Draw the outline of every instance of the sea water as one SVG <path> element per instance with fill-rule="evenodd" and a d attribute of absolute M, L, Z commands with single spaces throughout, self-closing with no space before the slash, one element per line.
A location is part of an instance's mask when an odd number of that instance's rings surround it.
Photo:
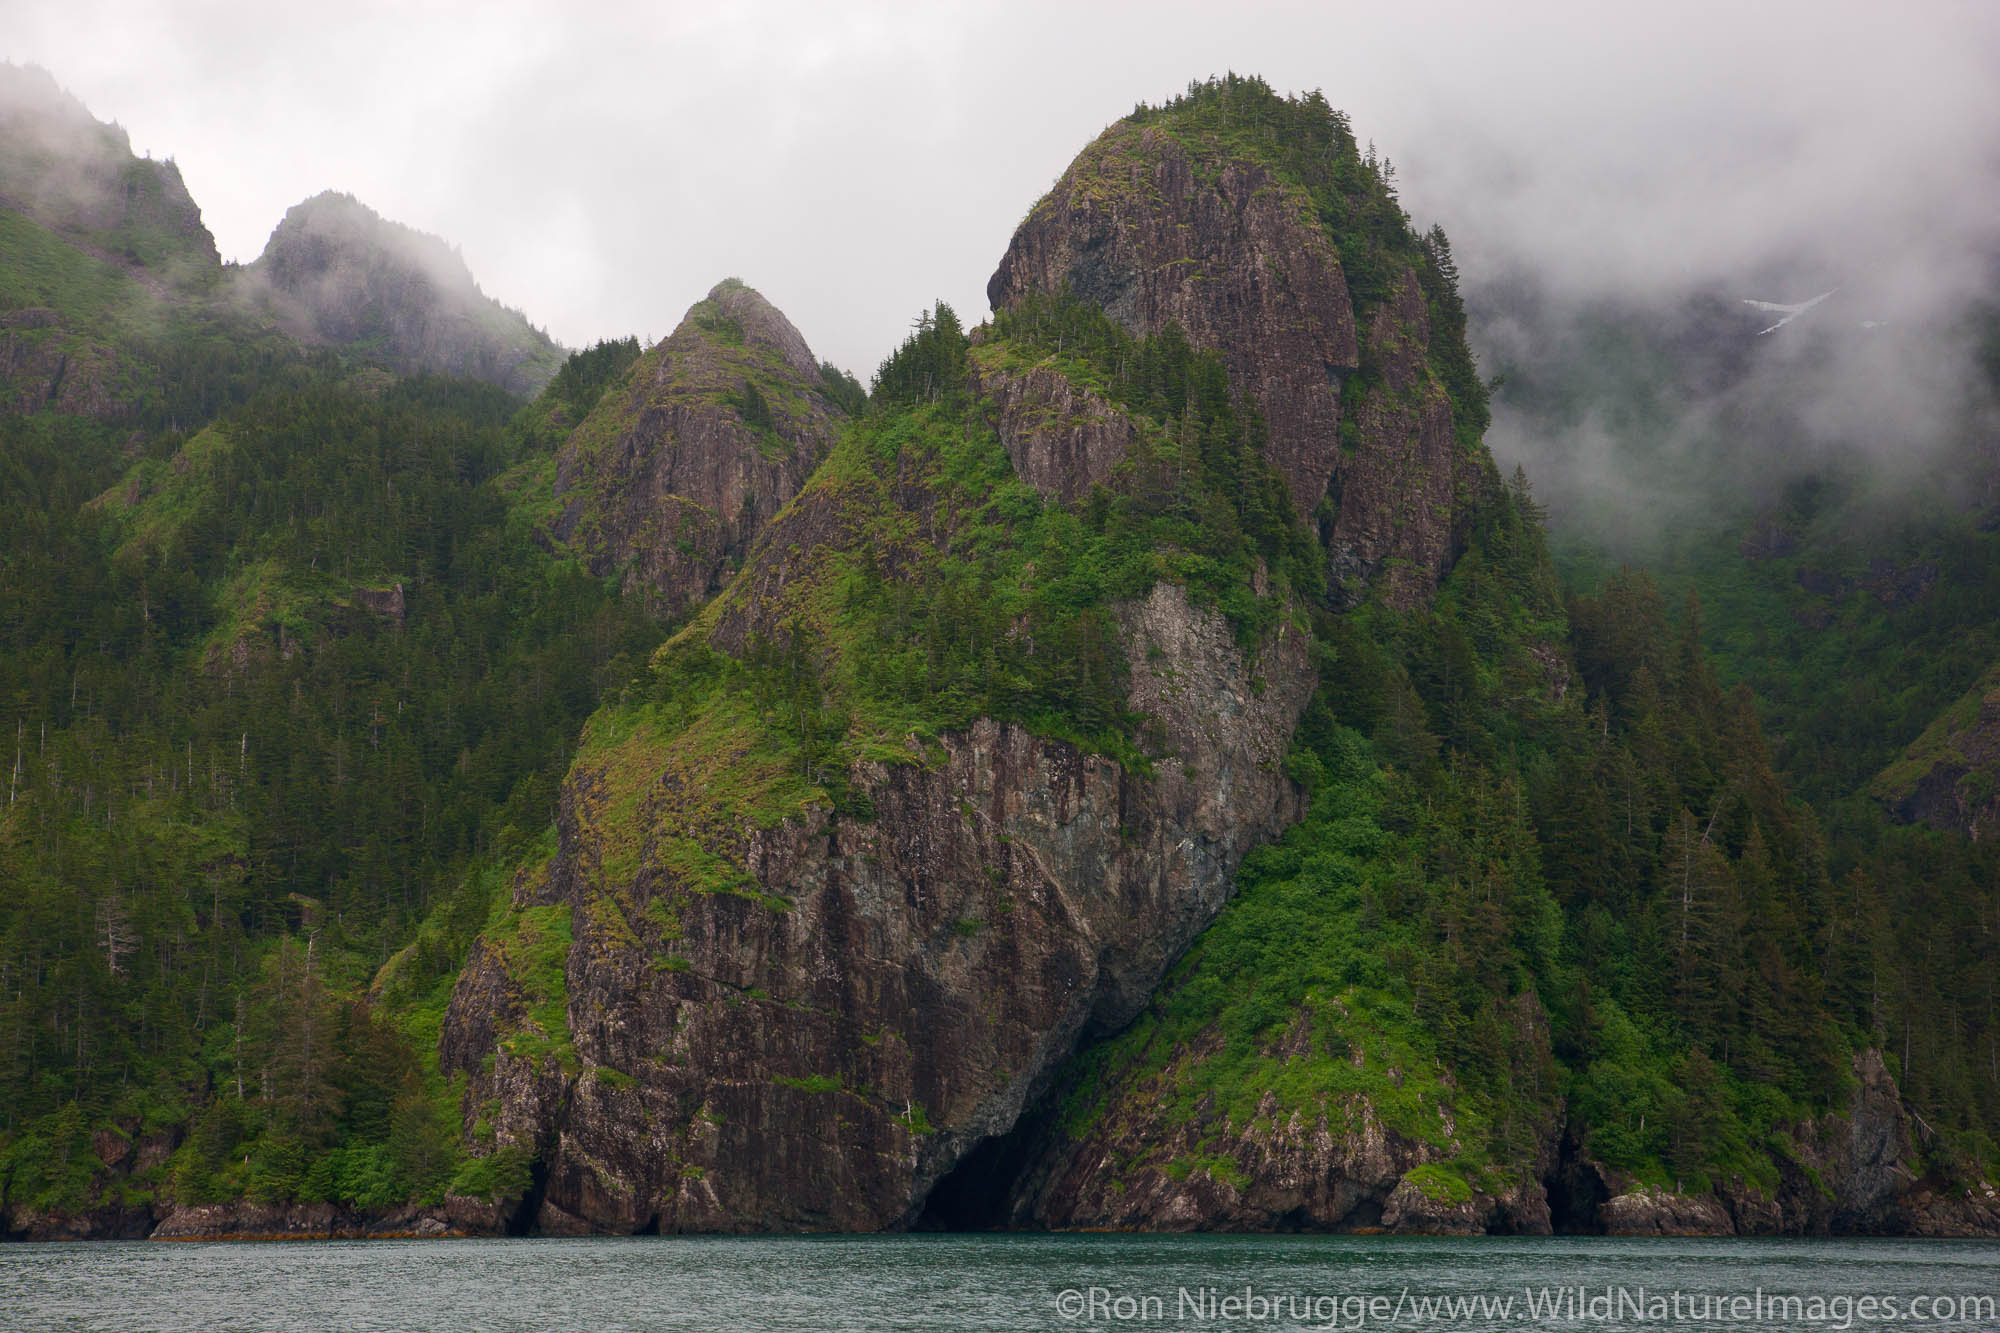
<path fill-rule="evenodd" d="M 854 1237 L 525 1239 L 197 1244 L 85 1243 L 0 1246 L 0 1328 L 31 1330 L 726 1330 L 730 1333 L 883 1333 L 890 1330 L 1170 1329 L 1187 1331 L 1335 1329 L 1734 1329 L 2000 1329 L 2000 1243 L 1899 1240 L 1664 1240 L 1271 1236 L 1130 1236 L 997 1233 Z"/>

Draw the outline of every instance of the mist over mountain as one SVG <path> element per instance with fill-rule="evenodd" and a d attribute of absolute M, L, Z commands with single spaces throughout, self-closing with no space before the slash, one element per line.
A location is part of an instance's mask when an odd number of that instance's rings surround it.
<path fill-rule="evenodd" d="M 373 347 L 395 368 L 477 377 L 516 393 L 534 394 L 554 375 L 562 353 L 545 334 L 483 295 L 461 255 L 444 241 L 383 218 L 351 196 L 328 191 L 292 207 L 274 231 L 262 255 L 244 270 L 236 283 L 243 300 L 272 315 L 289 333 L 311 343 Z"/>
<path fill-rule="evenodd" d="M 0 179 L 5 179 L 7 206 L 117 262 L 149 268 L 164 276 L 188 281 L 219 262 L 216 247 L 173 162 L 136 158 L 127 133 L 120 126 L 99 122 L 45 70 L 0 63 Z"/>
<path fill-rule="evenodd" d="M 562 354 L 544 333 L 482 294 L 462 259 L 447 243 L 382 218 L 352 197 L 327 191 L 289 209 L 258 260 L 245 267 L 224 265 L 174 162 L 135 157 L 124 129 L 100 121 L 41 68 L 0 64 L 0 194 L 14 229 L 5 297 L 15 308 L 49 310 L 47 316 L 16 315 L 12 342 L 59 394 L 61 372 L 44 361 L 51 333 L 28 331 L 51 322 L 88 324 L 97 341 L 77 347 L 80 372 L 90 376 L 157 373 L 162 329 L 200 324 L 239 342 L 268 325 L 300 347 L 338 347 L 400 370 L 469 375 L 521 394 L 538 390 L 554 373 Z M 93 287 L 92 297 L 78 300 L 78 283 Z"/>

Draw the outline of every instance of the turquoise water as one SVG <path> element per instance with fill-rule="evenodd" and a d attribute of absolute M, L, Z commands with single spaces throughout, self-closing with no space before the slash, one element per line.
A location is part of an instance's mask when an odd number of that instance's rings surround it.
<path fill-rule="evenodd" d="M 654 1238 L 196 1244 L 108 1243 L 0 1246 L 0 1328 L 122 1330 L 696 1330 L 885 1333 L 890 1330 L 1172 1329 L 1176 1330 L 1717 1328 L 1751 1330 L 1868 1328 L 2000 1330 L 2000 1243 L 1892 1241 L 1626 1241 L 1595 1238 L 1173 1237 L 981 1234 L 822 1238 Z M 1438 1300 L 1474 1302 L 1439 1312 Z"/>

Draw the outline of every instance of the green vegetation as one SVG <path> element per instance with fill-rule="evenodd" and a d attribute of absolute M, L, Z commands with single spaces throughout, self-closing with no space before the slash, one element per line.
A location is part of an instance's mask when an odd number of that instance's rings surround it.
<path fill-rule="evenodd" d="M 1571 494 L 1555 548 L 1568 583 L 1607 600 L 1635 579 L 1618 562 L 1643 564 L 1669 604 L 1699 598 L 1699 636 L 1723 681 L 1748 687 L 1769 738 L 1772 762 L 1790 793 L 1813 809 L 1831 891 L 1792 919 L 1812 947 L 1827 1009 L 1859 1043 L 1883 1048 L 1943 1170 L 1991 1160 L 2000 1110 L 1995 962 L 1987 945 L 2000 877 L 2000 847 L 1953 832 L 1894 825 L 1882 801 L 1899 800 L 1977 706 L 1973 692 L 2000 656 L 2000 532 L 1965 497 L 1992 469 L 1977 410 L 2000 383 L 1991 367 L 1962 404 L 1936 403 L 1943 437 L 1902 447 L 1927 450 L 1918 462 L 1805 442 L 1790 405 L 1809 400 L 1800 362 L 1758 363 L 1753 373 L 1699 302 L 1687 313 L 1586 310 L 1543 366 L 1507 367 L 1506 399 L 1545 437 L 1596 439 L 1609 452 L 1589 466 L 1618 476 L 1617 492 Z M 2000 323 L 1988 312 L 1961 330 L 1967 347 L 1978 347 Z"/>
<path fill-rule="evenodd" d="M 143 287 L 116 265 L 86 254 L 23 214 L 0 211 L 0 291 L 9 307 L 59 310 L 81 327 L 97 329 L 111 327 L 148 299 Z"/>
<path fill-rule="evenodd" d="M 850 419 L 826 460 L 761 539 L 760 562 L 671 636 L 547 540 L 559 446 L 589 464 L 630 426 L 632 386 L 664 355 L 623 339 L 572 356 L 532 405 L 475 382 L 389 375 L 352 349 L 306 354 L 222 303 L 158 292 L 54 232 L 0 211 L 0 309 L 54 308 L 20 327 L 100 376 L 91 410 L 57 413 L 48 392 L 0 418 L 0 737 L 12 742 L 0 841 L 0 1203 L 49 1211 L 242 1198 L 380 1207 L 457 1192 L 508 1203 L 531 1189 L 528 1150 L 496 1147 L 494 1103 L 460 1143 L 465 1083 L 444 1078 L 437 1049 L 453 987 L 476 949 L 509 989 L 496 1058 L 625 1090 L 632 1075 L 585 1067 L 571 1038 L 567 968 L 581 923 L 672 974 L 691 968 L 681 918 L 693 895 L 731 895 L 760 912 L 794 912 L 744 869 L 745 834 L 804 812 L 871 821 L 865 766 L 936 764 L 948 734 L 997 718 L 1150 773 L 1160 738 L 1130 706 L 1120 613 L 1165 580 L 1224 617 L 1251 658 L 1278 633 L 1307 635 L 1319 681 L 1286 763 L 1311 800 L 1306 820 L 1243 862 L 1233 899 L 1129 1028 L 1077 1056 L 1055 1091 L 1070 1134 L 1141 1117 L 1203 1129 L 1189 1152 L 1126 1163 L 1243 1185 L 1220 1129 L 1296 1112 L 1344 1131 L 1375 1123 L 1429 1150 L 1411 1185 L 1440 1204 L 1503 1188 L 1560 1127 L 1600 1161 L 1668 1189 L 1775 1185 L 1795 1126 L 1844 1105 L 1855 1050 L 1881 1047 L 1925 1126 L 1925 1165 L 1952 1179 L 2000 1166 L 2000 965 L 1990 947 L 1995 849 L 1884 823 L 1863 788 L 1901 783 L 1952 742 L 1972 702 L 1905 747 L 2000 656 L 1991 536 L 1956 514 L 1833 556 L 1834 484 L 1787 494 L 1787 522 L 1816 536 L 1754 567 L 1715 558 L 1711 531 L 1666 557 L 1660 580 L 1568 551 L 1566 592 L 1524 476 L 1504 486 L 1480 457 L 1461 556 L 1431 603 L 1404 610 L 1327 582 L 1326 559 L 1265 456 L 1265 426 L 1223 367 L 1172 327 L 1138 338 L 1070 291 L 1028 295 L 975 336 L 940 302 L 862 386 L 830 365 L 804 384 L 715 300 L 690 316 L 709 358 L 689 386 L 774 442 L 816 395 Z M 1336 247 L 1363 314 L 1421 295 L 1430 323 L 1420 391 L 1447 396 L 1468 451 L 1489 419 L 1447 239 L 1412 233 L 1382 162 L 1324 102 L 1230 76 L 1129 122 L 1177 137 L 1205 171 L 1231 156 L 1260 163 Z M 1128 425 L 1134 442 L 1107 482 L 1067 505 L 1015 475 L 985 385 L 1031 372 L 1062 376 Z M 597 854 L 551 906 L 552 814 L 566 773 L 577 832 Z M 1350 410 L 1389 392 L 1368 364 L 1341 385 Z M 777 1081 L 807 1094 L 873 1095 L 816 1074 Z M 946 943 L 973 951 L 996 923 L 960 918 Z M 1909 567 L 1934 568 L 1935 593 L 1903 594 Z M 912 1135 L 937 1132 L 921 1105 L 898 1117 Z"/>
<path fill-rule="evenodd" d="M 606 683 L 622 682 L 658 632 L 603 584 L 512 531 L 493 479 L 515 461 L 514 401 L 481 384 L 415 379 L 357 390 L 336 366 L 292 368 L 191 438 L 165 435 L 129 466 L 116 447 L 126 430 L 48 414 L 0 418 L 0 454 L 10 475 L 0 527 L 0 713 L 14 745 L 0 827 L 0 973 L 22 980 L 0 998 L 0 1191 L 34 1206 L 81 1208 L 102 1188 L 196 1199 L 328 1200 L 369 1207 L 439 1196 L 459 1167 L 457 1090 L 438 1076 L 437 1037 L 451 983 L 503 890 L 492 867 L 522 854 L 546 821 L 575 731 Z M 565 1059 L 560 960 L 569 924 L 528 913 L 514 923 L 510 951 L 531 1001 L 521 1053 Z M 108 1126 L 133 1140 L 186 1125 L 186 1143 L 168 1159 L 110 1183 L 74 1150 L 78 1126 Z"/>
<path fill-rule="evenodd" d="M 1769 1189 L 1778 1177 L 1771 1136 L 1844 1096 L 1848 1050 L 1879 1038 L 1864 1007 L 1831 1000 L 1828 984 L 1879 959 L 1880 938 L 1822 936 L 1838 966 L 1829 969 L 1809 922 L 1827 916 L 1833 894 L 1811 817 L 1784 798 L 1745 697 L 1725 695 L 1700 648 L 1693 611 L 1675 628 L 1642 577 L 1570 606 L 1566 626 L 1531 501 L 1518 486 L 1496 500 L 1432 610 L 1398 615 L 1377 606 L 1320 622 L 1323 688 L 1300 728 L 1291 767 L 1314 791 L 1309 818 L 1239 871 L 1236 899 L 1175 969 L 1138 1023 L 1074 1063 L 1064 1093 L 1065 1124 L 1076 1134 L 1103 1117 L 1164 1114 L 1170 1123 L 1223 1115 L 1240 1131 L 1264 1116 L 1267 1091 L 1278 1114 L 1326 1115 L 1337 1134 L 1363 1114 L 1443 1155 L 1465 1179 L 1493 1184 L 1526 1159 L 1565 1105 L 1594 1157 L 1648 1181 L 1697 1190 L 1727 1176 Z M 1563 693 L 1541 664 L 1567 640 L 1588 690 Z"/>

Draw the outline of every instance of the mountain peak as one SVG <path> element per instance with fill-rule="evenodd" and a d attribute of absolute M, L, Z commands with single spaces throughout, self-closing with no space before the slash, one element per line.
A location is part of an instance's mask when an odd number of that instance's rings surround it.
<path fill-rule="evenodd" d="M 478 285 L 459 252 L 439 237 L 385 218 L 351 194 L 327 189 L 291 207 L 274 230 L 258 263 L 268 266 L 279 285 L 289 287 L 309 274 L 315 276 L 343 264 L 396 265 L 421 275 L 442 289 L 480 296 Z"/>
<path fill-rule="evenodd" d="M 813 383 L 819 376 L 818 363 L 801 333 L 774 304 L 739 278 L 729 277 L 716 284 L 702 301 L 691 307 L 680 326 L 683 331 L 691 327 L 727 341 L 739 341 L 777 353 L 790 368 Z"/>
<path fill-rule="evenodd" d="M 1217 352 L 1268 428 L 1263 454 L 1284 478 L 1297 517 L 1319 527 L 1337 600 L 1352 604 L 1380 579 L 1390 601 L 1403 606 L 1425 601 L 1456 558 L 1472 502 L 1486 484 L 1485 397 L 1472 365 L 1442 236 L 1419 238 L 1396 202 L 1389 169 L 1358 149 L 1346 119 L 1317 94 L 1283 98 L 1258 79 L 1232 78 L 1200 84 L 1162 108 L 1142 107 L 1088 144 L 1018 228 L 986 289 L 996 312 L 1066 292 L 1143 338 L 1176 327 L 1197 350 Z"/>
<path fill-rule="evenodd" d="M 274 230 L 264 252 L 244 276 L 250 298 L 264 301 L 289 332 L 306 340 L 341 345 L 369 344 L 395 369 L 471 376 L 523 395 L 537 392 L 555 372 L 562 355 L 554 343 L 519 314 L 483 294 L 459 251 L 439 237 L 385 218 L 350 194 L 327 190 L 291 207 Z"/>
<path fill-rule="evenodd" d="M 43 68 L 0 63 L 0 207 L 15 209 L 101 258 L 129 268 L 137 266 L 178 278 L 209 273 L 220 264 L 216 246 L 174 163 L 133 156 L 128 134 L 120 126 L 99 121 Z"/>

